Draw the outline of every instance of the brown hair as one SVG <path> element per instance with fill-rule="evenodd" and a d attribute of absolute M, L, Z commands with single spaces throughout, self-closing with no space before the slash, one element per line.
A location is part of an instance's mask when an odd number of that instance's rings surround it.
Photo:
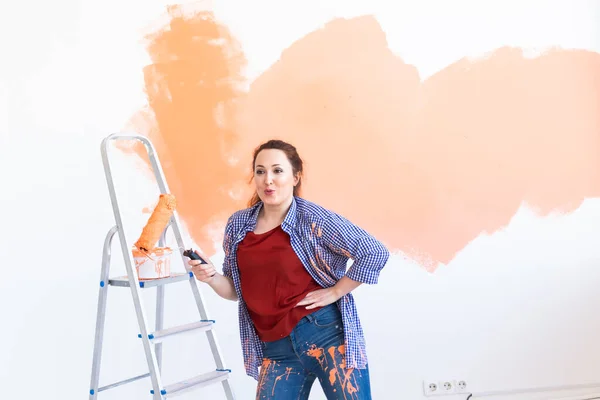
<path fill-rule="evenodd" d="M 300 196 L 303 170 L 303 162 L 294 146 L 281 140 L 276 140 L 272 139 L 262 144 L 254 150 L 252 164 L 252 174 L 251 181 L 253 177 L 256 159 L 261 150 L 272 149 L 280 150 L 284 152 L 292 167 L 294 176 L 298 176 L 299 180 L 293 191 L 293 196 Z M 260 201 L 259 195 L 255 192 L 249 201 L 247 206 L 251 207 Z"/>

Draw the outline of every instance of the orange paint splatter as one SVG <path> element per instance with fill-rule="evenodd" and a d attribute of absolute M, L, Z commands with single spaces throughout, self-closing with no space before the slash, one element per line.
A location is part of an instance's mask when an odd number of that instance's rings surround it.
<path fill-rule="evenodd" d="M 322 268 L 323 268 L 327 271 L 332 275 L 334 275 L 333 271 L 329 265 L 328 264 L 325 258 L 320 252 L 318 249 L 315 255 L 317 261 L 317 265 L 318 265 Z"/>
<path fill-rule="evenodd" d="M 318 347 L 314 344 L 313 343 L 307 351 L 307 355 L 316 358 L 322 368 L 326 371 L 327 367 L 325 364 L 326 361 L 324 357 L 325 356 L 324 351 L 324 349 Z"/>
<path fill-rule="evenodd" d="M 286 367 L 286 371 L 285 373 L 278 376 L 275 379 L 272 390 L 272 396 L 276 395 L 275 394 L 275 389 L 278 382 L 285 376 L 287 381 L 292 371 L 292 368 L 290 367 Z"/>
<path fill-rule="evenodd" d="M 258 381 L 257 385 L 258 391 L 262 391 L 269 380 L 269 374 L 274 370 L 275 366 L 275 362 L 267 358 L 263 358 L 263 362 L 262 363 Z"/>
<path fill-rule="evenodd" d="M 351 381 L 348 381 L 347 384 L 347 390 L 350 395 L 354 394 L 358 392 L 358 388 L 357 388 L 353 386 Z"/>
<path fill-rule="evenodd" d="M 293 372 L 293 367 L 286 367 L 285 372 L 277 376 L 273 377 L 274 374 L 278 373 L 277 368 L 280 364 L 278 365 L 276 361 L 271 360 L 267 358 L 263 358 L 263 362 L 262 363 L 258 381 L 257 391 L 264 394 L 267 385 L 271 385 L 271 396 L 275 396 L 275 392 L 278 382 L 285 378 L 287 381 Z"/>
<path fill-rule="evenodd" d="M 336 369 L 332 369 L 329 374 L 329 380 L 331 385 L 334 385 L 336 380 L 337 371 Z"/>
<path fill-rule="evenodd" d="M 352 255 L 346 250 L 342 248 L 337 248 L 337 251 L 342 254 L 346 257 L 350 259 L 353 259 Z"/>
<path fill-rule="evenodd" d="M 275 362 L 267 358 L 263 358 L 263 362 L 262 363 L 261 368 L 268 369 L 270 367 L 274 366 Z"/>
<path fill-rule="evenodd" d="M 337 386 L 332 390 L 336 392 L 338 386 L 343 393 L 344 399 L 348 399 L 347 394 L 351 395 L 351 398 L 356 398 L 352 395 L 357 393 L 359 389 L 356 378 L 353 374 L 355 370 L 354 368 L 346 369 L 345 354 L 345 345 L 328 347 L 326 354 L 323 348 L 317 347 L 316 344 L 311 344 L 306 354 L 317 359 L 323 371 L 329 370 L 329 382 L 331 386 Z"/>
<path fill-rule="evenodd" d="M 309 260 L 314 269 L 322 279 L 323 279 L 327 282 L 332 280 L 333 279 L 322 270 L 323 263 L 319 263 L 319 258 L 318 254 L 315 254 L 316 258 L 317 258 L 317 262 L 315 262 L 311 257 Z"/>
<path fill-rule="evenodd" d="M 317 348 L 315 344 L 311 345 L 311 346 L 307 352 L 308 355 L 312 357 L 319 358 L 323 356 L 323 349 L 321 348 Z"/>
<path fill-rule="evenodd" d="M 169 276 L 170 272 L 172 249 L 168 247 L 161 247 L 163 248 L 156 247 L 150 252 L 143 251 L 133 247 L 132 250 L 136 270 L 139 280 L 162 278 Z"/>
<path fill-rule="evenodd" d="M 233 209 L 242 208 L 247 196 L 234 201 L 228 193 L 250 174 L 251 150 L 269 137 L 292 141 L 307 162 L 303 196 L 338 212 L 385 241 L 392 250 L 401 250 L 432 271 L 440 263 L 448 263 L 456 253 L 483 232 L 491 233 L 505 226 L 524 201 L 543 215 L 555 210 L 568 212 L 578 208 L 584 198 L 600 196 L 600 71 L 600 54 L 587 52 L 554 50 L 534 59 L 525 58 L 519 49 L 501 47 L 484 60 L 461 59 L 421 83 L 418 71 L 389 51 L 384 33 L 373 16 L 336 20 L 298 40 L 284 51 L 279 61 L 257 78 L 246 96 L 240 96 L 232 82 L 240 81 L 243 55 L 229 33 L 206 12 L 183 17 L 177 8 L 170 8 L 171 24 L 152 37 L 149 51 L 154 63 L 145 70 L 148 99 L 156 123 L 144 123 L 146 133 L 155 139 L 182 216 L 194 237 L 209 255 L 213 246 L 206 231 L 213 221 L 223 222 Z M 226 161 L 231 154 L 243 161 L 235 168 Z M 237 98 L 238 109 L 229 105 Z"/>
<path fill-rule="evenodd" d="M 328 348 L 328 353 L 333 363 L 333 367 L 329 374 L 329 381 L 332 386 L 336 384 L 336 380 L 340 379 L 340 385 L 345 399 L 347 399 L 346 392 L 351 395 L 357 393 L 359 389 L 355 379 L 354 385 L 352 383 L 354 368 L 350 368 L 346 369 L 345 356 L 345 344 L 337 347 L 335 346 Z M 337 362 L 336 351 L 340 356 L 340 363 Z M 343 378 L 339 378 L 341 374 Z M 354 399 L 354 396 L 350 397 Z"/>

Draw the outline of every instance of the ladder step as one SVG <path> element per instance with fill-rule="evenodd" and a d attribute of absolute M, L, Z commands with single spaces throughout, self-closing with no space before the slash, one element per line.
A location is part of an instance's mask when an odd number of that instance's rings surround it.
<path fill-rule="evenodd" d="M 193 278 L 193 272 L 186 272 L 184 273 L 172 273 L 170 277 L 148 280 L 140 280 L 139 282 L 140 288 L 146 288 L 159 286 L 187 280 Z M 118 277 L 109 279 L 108 284 L 112 286 L 123 287 L 130 287 L 128 276 L 124 276 Z M 100 284 L 103 288 L 104 285 L 103 280 Z"/>
<path fill-rule="evenodd" d="M 212 329 L 215 322 L 214 320 L 202 320 L 200 321 L 191 323 L 183 325 L 177 326 L 162 330 L 154 332 L 149 335 L 149 339 L 154 343 L 158 343 L 169 337 L 184 333 L 195 331 L 206 331 Z M 138 336 L 140 338 L 143 336 L 139 333 Z"/>
<path fill-rule="evenodd" d="M 166 386 L 160 393 L 167 398 L 176 396 L 198 388 L 223 381 L 228 379 L 231 372 L 228 368 L 223 370 L 216 370 L 203 374 Z M 151 394 L 154 394 L 154 390 L 151 390 Z"/>

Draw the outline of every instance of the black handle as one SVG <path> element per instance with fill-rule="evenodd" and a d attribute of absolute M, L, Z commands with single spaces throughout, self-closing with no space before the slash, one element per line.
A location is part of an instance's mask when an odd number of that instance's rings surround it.
<path fill-rule="evenodd" d="M 183 255 L 193 260 L 200 260 L 202 264 L 207 264 L 207 262 L 194 251 L 191 249 L 183 251 Z M 216 275 L 216 271 L 214 274 L 210 276 L 210 278 L 214 277 Z"/>
<path fill-rule="evenodd" d="M 207 264 L 207 262 L 194 251 L 191 249 L 183 251 L 183 255 L 193 260 L 200 260 L 202 264 Z"/>

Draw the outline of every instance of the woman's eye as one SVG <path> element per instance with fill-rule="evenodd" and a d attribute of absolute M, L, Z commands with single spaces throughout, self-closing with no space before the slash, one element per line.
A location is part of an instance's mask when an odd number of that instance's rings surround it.
<path fill-rule="evenodd" d="M 257 169 L 256 174 L 261 174 L 264 172 L 260 170 L 258 170 Z"/>
<path fill-rule="evenodd" d="M 276 169 L 275 172 L 277 173 L 281 173 L 284 171 L 280 169 Z"/>

